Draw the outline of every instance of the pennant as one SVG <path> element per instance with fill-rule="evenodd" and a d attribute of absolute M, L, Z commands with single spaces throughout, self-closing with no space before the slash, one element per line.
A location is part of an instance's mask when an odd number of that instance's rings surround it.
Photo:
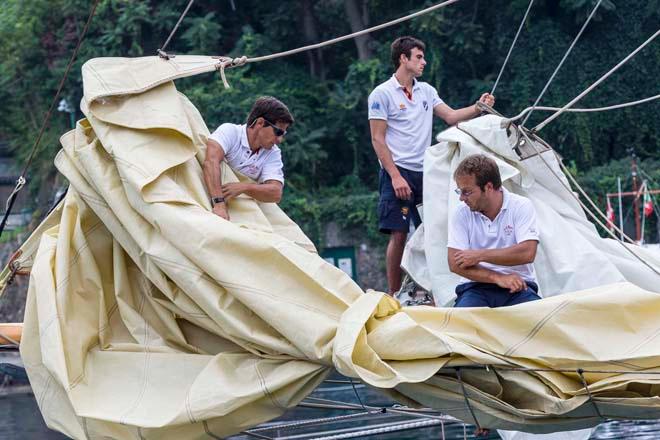
<path fill-rule="evenodd" d="M 610 201 L 609 197 L 607 197 L 607 206 L 606 210 L 607 224 L 608 229 L 612 230 L 614 228 L 615 214 L 611 204 Z"/>

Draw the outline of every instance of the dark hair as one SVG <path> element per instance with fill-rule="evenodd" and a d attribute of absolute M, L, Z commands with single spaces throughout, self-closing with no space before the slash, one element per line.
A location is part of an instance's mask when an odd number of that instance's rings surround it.
<path fill-rule="evenodd" d="M 251 126 L 257 118 L 261 117 L 274 124 L 280 123 L 293 124 L 294 119 L 286 105 L 277 99 L 271 96 L 265 96 L 257 98 L 247 118 L 247 125 Z"/>
<path fill-rule="evenodd" d="M 391 59 L 395 70 L 399 68 L 400 62 L 400 58 L 401 54 L 403 54 L 410 59 L 411 55 L 411 51 L 414 47 L 424 52 L 425 48 L 425 44 L 420 40 L 411 36 L 404 36 L 396 39 L 391 45 Z"/>
<path fill-rule="evenodd" d="M 485 185 L 490 181 L 493 185 L 494 189 L 499 189 L 501 186 L 501 178 L 497 164 L 494 160 L 482 154 L 469 156 L 460 162 L 453 175 L 455 180 L 460 176 L 467 176 L 471 175 L 475 176 L 476 183 L 482 191 L 485 189 Z"/>

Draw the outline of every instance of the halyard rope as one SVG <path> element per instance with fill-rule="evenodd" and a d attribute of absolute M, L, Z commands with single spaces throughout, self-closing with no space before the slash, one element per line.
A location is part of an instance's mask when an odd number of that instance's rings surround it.
<path fill-rule="evenodd" d="M 190 0 L 188 4 L 175 25 L 172 30 L 170 34 L 161 48 L 156 51 L 162 58 L 169 59 L 169 57 L 166 53 L 165 50 L 167 46 L 176 32 L 178 28 L 194 2 L 194 0 Z"/>
<path fill-rule="evenodd" d="M 653 266 L 629 247 L 608 228 L 583 202 L 560 177 L 545 159 L 534 143 L 525 132 L 522 128 L 520 132 L 532 146 L 541 160 L 560 183 L 567 191 L 580 205 L 586 213 L 590 215 L 595 222 L 599 224 L 602 228 L 628 251 L 632 255 L 656 274 L 660 276 L 660 271 Z M 591 201 L 584 191 L 580 188 L 587 199 Z M 601 215 L 605 215 L 599 209 L 598 211 Z M 564 167 L 565 172 L 569 171 Z M 557 161 L 561 164 L 561 159 Z M 555 154 L 554 150 L 550 150 Z M 577 182 L 575 182 L 578 187 Z"/>
<path fill-rule="evenodd" d="M 648 39 L 627 56 L 614 67 L 576 97 L 564 106 L 558 111 L 537 125 L 533 130 L 538 132 L 550 122 L 559 116 L 596 87 L 622 66 L 652 41 L 660 34 L 660 30 L 658 30 Z"/>
<path fill-rule="evenodd" d="M 659 94 L 635 101 L 612 105 L 610 106 L 594 108 L 568 108 L 563 111 L 570 112 L 597 112 L 606 111 L 628 107 L 637 105 L 655 100 L 660 98 L 660 94 Z M 520 119 L 532 110 L 539 111 L 558 111 L 563 109 L 556 107 L 549 107 L 539 106 L 537 107 L 529 107 L 523 110 L 521 113 L 514 117 L 507 119 L 510 122 L 514 122 Z"/>
<path fill-rule="evenodd" d="M 531 0 L 521 22 L 512 43 L 506 56 L 503 64 L 501 68 L 491 91 L 490 94 L 493 95 L 495 91 L 509 59 L 515 45 L 522 29 L 527 19 L 529 13 L 535 0 Z"/>
<path fill-rule="evenodd" d="M 603 0 L 599 0 L 593 9 L 580 30 L 557 66 L 534 103 L 531 111 L 527 115 L 521 124 L 523 127 L 531 115 L 533 111 L 535 106 L 539 103 L 546 91 L 550 84 L 553 80 L 565 61 L 584 31 L 591 20 L 602 1 Z"/>

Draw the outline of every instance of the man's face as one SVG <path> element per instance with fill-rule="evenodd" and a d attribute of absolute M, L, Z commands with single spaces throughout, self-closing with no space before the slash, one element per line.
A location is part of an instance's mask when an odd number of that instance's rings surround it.
<path fill-rule="evenodd" d="M 257 139 L 258 144 L 261 148 L 270 149 L 276 144 L 280 144 L 284 141 L 284 137 L 288 128 L 289 124 L 281 122 L 278 122 L 273 125 L 269 122 L 260 118 L 261 121 L 258 121 L 259 129 Z"/>
<path fill-rule="evenodd" d="M 475 175 L 465 175 L 463 176 L 457 176 L 456 181 L 457 187 L 460 192 L 459 197 L 470 209 L 472 211 L 482 212 L 487 208 L 490 202 L 490 198 L 489 197 L 493 191 L 493 185 L 489 181 L 485 186 L 483 190 L 477 185 Z"/>
<path fill-rule="evenodd" d="M 419 77 L 422 75 L 426 62 L 423 51 L 417 48 L 412 48 L 410 59 L 404 54 L 401 55 L 400 61 L 402 66 L 415 77 Z"/>

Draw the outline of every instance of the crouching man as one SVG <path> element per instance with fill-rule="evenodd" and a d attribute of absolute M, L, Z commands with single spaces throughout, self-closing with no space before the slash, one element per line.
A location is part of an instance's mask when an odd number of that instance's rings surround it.
<path fill-rule="evenodd" d="M 502 187 L 500 174 L 496 162 L 484 155 L 474 155 L 466 158 L 459 165 L 454 174 L 458 194 L 462 203 L 449 223 L 448 260 L 450 270 L 462 277 L 461 282 L 455 289 L 457 296 L 455 307 L 503 307 L 540 299 L 533 263 L 535 259 L 539 238 L 534 207 L 528 199 L 509 192 Z"/>
<path fill-rule="evenodd" d="M 207 141 L 206 157 L 203 166 L 204 181 L 211 198 L 214 213 L 226 220 L 230 220 L 226 204 L 233 198 L 245 194 L 258 201 L 278 203 L 281 199 L 284 180 L 281 152 L 277 145 L 283 141 L 289 127 L 295 121 L 285 104 L 273 97 L 258 97 L 252 108 L 244 125 L 226 123 L 221 125 L 212 133 Z M 224 183 L 220 165 L 223 160 L 234 170 L 256 181 L 256 183 Z"/>

